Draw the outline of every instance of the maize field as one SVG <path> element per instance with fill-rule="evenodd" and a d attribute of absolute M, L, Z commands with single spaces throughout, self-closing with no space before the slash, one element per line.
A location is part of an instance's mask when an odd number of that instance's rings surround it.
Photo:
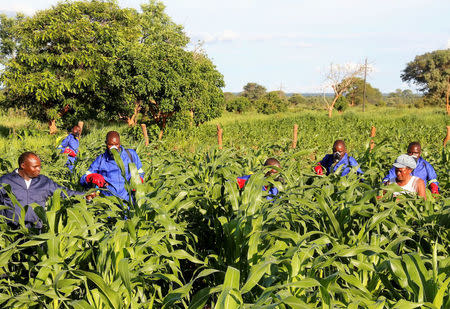
<path fill-rule="evenodd" d="M 0 140 L 0 170 L 2 174 L 14 170 L 19 153 L 28 150 L 38 152 L 43 162 L 42 174 L 71 189 L 81 189 L 78 180 L 97 155 L 104 151 L 104 136 L 109 129 L 119 129 L 124 147 L 137 149 L 146 173 L 142 184 L 136 169 L 131 166 L 133 176 L 127 188 L 134 199 L 121 201 L 114 197 L 97 197 L 90 203 L 80 196 L 63 199 L 58 191 L 49 200 L 45 208 L 31 204 L 44 223 L 42 231 L 28 230 L 22 222 L 19 229 L 11 229 L 5 222 L 0 221 L 0 306 L 6 308 L 300 308 L 450 308 L 450 147 L 442 148 L 443 129 L 447 122 L 446 117 L 409 115 L 389 119 L 381 116 L 370 122 L 357 115 L 342 116 L 329 120 L 313 114 L 306 114 L 286 118 L 224 124 L 224 149 L 218 150 L 215 144 L 215 124 L 206 124 L 187 133 L 174 133 L 165 140 L 145 146 L 121 127 L 92 128 L 81 136 L 79 157 L 73 174 L 63 167 L 66 159 L 56 148 L 61 138 L 25 129 Z M 394 199 L 395 185 L 385 186 L 380 182 L 398 155 L 405 152 L 408 143 L 418 139 L 423 145 L 423 155 L 436 169 L 441 190 L 440 196 L 434 196 L 427 190 L 427 199 L 404 195 Z M 347 177 L 315 175 L 312 166 L 331 150 L 332 141 L 339 138 L 346 140 L 350 155 L 355 156 L 364 173 L 362 182 L 354 170 Z M 277 175 L 266 178 L 263 163 L 268 157 L 277 157 L 282 166 Z M 293 123 L 299 123 L 299 146 L 290 150 L 290 136 Z M 280 192 L 276 199 L 268 201 L 261 187 L 273 184 Z M 253 174 L 242 191 L 237 187 L 236 178 L 249 173 Z M 369 151 L 369 134 L 371 125 L 376 125 L 375 149 Z"/>

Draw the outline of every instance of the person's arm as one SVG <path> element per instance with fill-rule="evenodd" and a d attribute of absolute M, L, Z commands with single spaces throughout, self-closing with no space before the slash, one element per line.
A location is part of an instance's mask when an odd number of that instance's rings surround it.
<path fill-rule="evenodd" d="M 82 184 L 84 186 L 89 186 L 87 185 L 93 181 L 89 178 L 93 177 L 91 176 L 88 178 L 89 175 L 94 174 L 99 175 L 100 167 L 103 155 L 99 155 L 90 166 L 88 169 L 88 170 L 80 179 L 80 184 Z"/>
<path fill-rule="evenodd" d="M 61 150 L 61 152 L 62 154 L 67 146 L 68 148 L 69 142 L 70 135 L 69 135 L 65 138 L 63 139 L 65 140 L 63 140 L 58 148 L 62 149 Z"/>
<path fill-rule="evenodd" d="M 425 183 L 422 179 L 418 178 L 417 181 L 417 194 L 425 199 L 426 199 L 426 192 Z"/>
<path fill-rule="evenodd" d="M 437 180 L 437 175 L 434 169 L 431 164 L 426 161 L 424 161 L 426 170 L 427 172 L 427 181 L 431 191 L 432 191 L 432 193 L 438 194 L 439 192 L 439 184 Z"/>
<path fill-rule="evenodd" d="M 137 170 L 138 168 L 138 172 L 141 178 L 142 182 L 144 182 L 143 178 L 144 180 L 145 173 L 142 167 L 144 167 L 143 166 L 139 157 L 136 152 L 137 151 L 133 151 L 132 154 L 134 162 L 136 165 Z"/>
<path fill-rule="evenodd" d="M 393 165 L 392 167 L 389 171 L 387 175 L 383 178 L 382 182 L 385 183 L 389 181 L 390 179 L 395 178 L 396 178 L 395 169 L 395 168 Z"/>

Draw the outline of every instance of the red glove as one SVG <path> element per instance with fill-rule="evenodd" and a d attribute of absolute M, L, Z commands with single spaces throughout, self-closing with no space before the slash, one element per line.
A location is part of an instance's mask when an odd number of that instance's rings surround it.
<path fill-rule="evenodd" d="M 143 177 L 140 176 L 140 179 L 143 185 L 144 181 Z"/>
<path fill-rule="evenodd" d="M 314 168 L 315 173 L 318 175 L 323 175 L 323 168 L 319 162 Z"/>
<path fill-rule="evenodd" d="M 97 173 L 92 173 L 86 176 L 86 182 L 94 184 L 101 188 L 105 186 L 107 183 L 102 175 Z"/>
<path fill-rule="evenodd" d="M 436 183 L 432 183 L 429 185 L 431 192 L 431 193 L 435 194 L 439 194 L 439 189 Z"/>
<path fill-rule="evenodd" d="M 77 155 L 73 150 L 69 148 L 65 148 L 64 152 L 62 153 L 67 154 L 72 157 L 76 157 Z"/>

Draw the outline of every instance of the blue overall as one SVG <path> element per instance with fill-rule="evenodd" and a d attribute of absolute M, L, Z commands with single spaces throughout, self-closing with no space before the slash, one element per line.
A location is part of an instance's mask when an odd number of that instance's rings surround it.
<path fill-rule="evenodd" d="M 357 161 L 351 156 L 349 156 L 346 152 L 345 154 L 340 161 L 338 161 L 334 166 L 334 159 L 332 154 L 327 154 L 320 162 L 321 165 L 325 168 L 326 168 L 326 175 L 328 175 L 332 172 L 336 172 L 340 167 L 341 169 L 341 176 L 343 176 L 347 175 L 354 166 L 359 166 L 358 165 Z M 359 174 L 363 174 L 363 171 L 358 167 L 357 172 Z"/>
<path fill-rule="evenodd" d="M 242 189 L 245 185 L 246 182 L 250 179 L 251 175 L 243 175 L 245 176 L 238 177 L 237 180 L 239 188 Z M 266 197 L 267 200 L 271 200 L 275 198 L 274 197 L 278 195 L 279 192 L 277 188 L 276 187 L 272 187 L 268 190 L 268 194 Z M 263 191 L 267 191 L 268 187 L 264 186 L 262 188 Z"/>
<path fill-rule="evenodd" d="M 61 146 L 57 147 L 61 149 L 61 153 L 63 153 L 66 148 L 68 148 L 72 150 L 76 153 L 78 154 L 79 142 L 79 140 L 71 134 L 70 134 L 62 141 Z M 77 158 L 77 157 L 68 156 L 67 162 L 66 162 L 65 166 L 67 166 L 71 172 L 73 170 L 74 164 Z"/>
<path fill-rule="evenodd" d="M 125 187 L 125 180 L 122 176 L 119 166 L 118 166 L 107 150 L 106 152 L 98 156 L 91 165 L 86 173 L 81 177 L 80 182 L 83 185 L 88 185 L 85 178 L 92 173 L 97 173 L 103 176 L 108 185 L 106 187 L 107 190 L 102 193 L 108 196 L 116 196 L 128 201 L 129 195 Z M 126 173 L 126 181 L 130 181 L 131 175 L 129 169 L 129 164 L 134 163 L 138 169 L 139 175 L 143 178 L 144 174 L 141 162 L 135 150 L 129 149 L 130 157 L 126 151 L 121 145 L 120 150 L 120 156 L 124 164 Z"/>

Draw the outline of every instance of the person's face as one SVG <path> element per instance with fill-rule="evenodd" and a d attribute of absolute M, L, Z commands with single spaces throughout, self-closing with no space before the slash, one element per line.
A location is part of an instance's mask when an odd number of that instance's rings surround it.
<path fill-rule="evenodd" d="M 336 160 L 338 161 L 345 155 L 346 151 L 345 145 L 344 145 L 341 143 L 334 145 L 332 151 L 333 149 L 333 155 L 335 159 Z"/>
<path fill-rule="evenodd" d="M 117 148 L 119 151 L 120 147 L 120 139 L 118 137 L 114 136 L 109 138 L 106 141 L 106 146 L 109 151 L 112 147 L 113 147 Z"/>
<path fill-rule="evenodd" d="M 74 128 L 73 126 L 72 133 L 75 137 L 79 137 L 81 129 L 80 131 L 80 127 L 76 126 Z"/>
<path fill-rule="evenodd" d="M 408 179 L 412 171 L 410 168 L 406 167 L 402 168 L 395 168 L 395 173 L 398 180 L 402 181 Z"/>
<path fill-rule="evenodd" d="M 28 158 L 22 163 L 20 167 L 26 179 L 31 179 L 39 176 L 41 169 L 41 161 L 38 157 L 34 156 L 28 156 Z"/>
<path fill-rule="evenodd" d="M 268 177 L 273 175 L 279 172 L 275 169 L 272 169 L 268 171 L 265 175 L 265 177 Z"/>
<path fill-rule="evenodd" d="M 410 147 L 409 147 L 407 151 L 407 154 L 417 159 L 420 158 L 421 154 L 421 150 L 420 146 L 415 145 Z"/>

